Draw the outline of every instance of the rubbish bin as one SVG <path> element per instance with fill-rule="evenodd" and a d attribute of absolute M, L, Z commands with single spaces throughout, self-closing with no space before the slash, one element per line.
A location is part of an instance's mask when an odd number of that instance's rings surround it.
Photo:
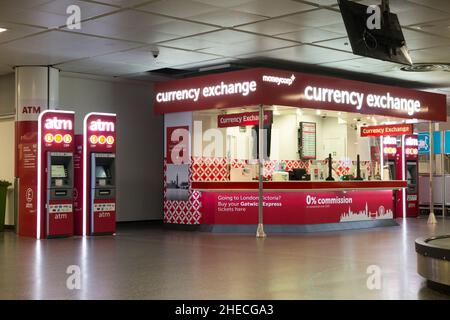
<path fill-rule="evenodd" d="M 11 183 L 4 181 L 0 180 L 0 232 L 4 231 L 5 217 L 6 206 L 7 190 L 10 185 L 11 187 Z"/>

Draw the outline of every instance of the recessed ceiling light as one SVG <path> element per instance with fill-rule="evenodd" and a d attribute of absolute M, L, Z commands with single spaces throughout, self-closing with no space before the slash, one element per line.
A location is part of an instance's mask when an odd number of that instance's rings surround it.
<path fill-rule="evenodd" d="M 411 72 L 422 72 L 443 71 L 449 71 L 450 69 L 450 64 L 446 63 L 416 63 L 410 66 L 403 66 L 399 69 L 402 71 Z"/>
<path fill-rule="evenodd" d="M 0 27 L 0 33 L 3 32 L 7 31 L 9 29 L 3 28 Z"/>

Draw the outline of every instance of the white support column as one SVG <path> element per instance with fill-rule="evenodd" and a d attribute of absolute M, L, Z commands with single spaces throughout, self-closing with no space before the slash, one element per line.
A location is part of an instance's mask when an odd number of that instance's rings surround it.
<path fill-rule="evenodd" d="M 17 211 L 16 231 L 19 235 L 39 238 L 39 227 L 36 223 L 37 215 L 37 187 L 36 183 L 37 173 L 37 148 L 38 120 L 40 113 L 45 110 L 58 108 L 59 99 L 59 70 L 52 67 L 40 66 L 19 66 L 15 68 L 15 90 L 16 94 L 15 99 L 16 110 L 15 173 L 16 180 L 15 197 L 17 204 L 16 213 Z"/>

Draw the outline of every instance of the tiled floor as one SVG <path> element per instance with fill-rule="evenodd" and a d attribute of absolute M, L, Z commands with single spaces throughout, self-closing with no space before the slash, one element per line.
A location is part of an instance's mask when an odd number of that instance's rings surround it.
<path fill-rule="evenodd" d="M 405 224 L 399 220 L 400 226 L 350 231 L 295 235 L 270 235 L 265 239 L 258 239 L 250 235 L 225 235 L 184 231 L 177 231 L 151 226 L 122 226 L 115 237 L 109 236 L 83 239 L 79 238 L 57 239 L 37 241 L 18 237 L 11 231 L 0 233 L 0 299 L 224 299 L 449 299 L 450 297 L 433 291 L 427 288 L 424 281 L 416 272 L 416 255 L 413 242 L 417 237 L 436 234 L 450 233 L 450 220 L 439 220 L 439 225 L 431 226 L 421 219 L 408 219 Z M 66 285 L 67 277 L 66 270 L 69 265 L 78 265 L 81 269 L 81 290 L 69 290 Z M 381 290 L 369 290 L 366 284 L 368 276 L 367 268 L 372 265 L 378 266 L 382 272 Z"/>

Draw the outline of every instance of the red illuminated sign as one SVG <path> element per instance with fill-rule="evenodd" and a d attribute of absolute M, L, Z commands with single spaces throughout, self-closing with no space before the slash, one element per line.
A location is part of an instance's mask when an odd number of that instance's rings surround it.
<path fill-rule="evenodd" d="M 89 130 L 95 132 L 100 132 L 98 131 L 107 132 L 114 132 L 115 130 L 115 123 L 111 121 L 103 121 L 100 119 L 96 119 L 98 120 L 91 121 L 89 126 Z"/>
<path fill-rule="evenodd" d="M 390 146 L 388 147 L 384 147 L 383 152 L 384 150 L 384 154 L 391 155 L 395 155 L 397 152 L 397 148 L 395 147 Z"/>
<path fill-rule="evenodd" d="M 446 99 L 445 95 L 402 88 L 342 79 L 264 68 L 250 69 L 176 80 L 159 83 L 155 84 L 155 91 L 154 110 L 159 113 L 180 112 L 200 110 L 233 108 L 254 105 L 280 105 L 305 108 L 331 110 L 376 115 L 380 115 L 438 121 L 446 121 Z"/>
<path fill-rule="evenodd" d="M 397 152 L 397 139 L 394 137 L 390 136 L 386 136 L 382 138 L 384 147 L 383 148 L 383 153 L 386 155 L 395 155 Z"/>
<path fill-rule="evenodd" d="M 244 126 L 253 126 L 259 124 L 259 112 L 247 112 L 245 113 L 241 113 L 221 115 L 218 116 L 218 127 L 221 128 L 229 127 Z M 271 120 L 271 112 L 264 112 L 264 124 L 266 125 L 270 124 Z"/>
<path fill-rule="evenodd" d="M 373 126 L 361 127 L 361 137 L 378 136 L 384 136 L 388 135 L 393 136 L 399 135 L 412 134 L 413 133 L 413 129 L 412 124 L 400 124 L 396 125 L 387 125 Z"/>
<path fill-rule="evenodd" d="M 99 114 L 95 113 L 90 115 L 85 119 L 86 123 L 86 128 L 87 140 L 92 148 L 96 148 L 99 152 L 99 148 L 109 152 L 114 147 L 116 139 L 115 132 L 116 124 L 116 120 L 115 116 Z"/>
<path fill-rule="evenodd" d="M 45 129 L 50 130 L 72 130 L 73 128 L 73 124 L 72 120 L 68 119 L 61 119 L 55 116 L 54 117 L 46 119 L 44 125 Z"/>
<path fill-rule="evenodd" d="M 50 147 L 53 145 L 60 145 L 71 146 L 73 139 L 73 133 L 74 125 L 73 116 L 69 114 L 65 113 L 59 113 L 57 111 L 53 112 L 49 112 L 43 117 L 42 122 L 42 130 L 40 134 L 46 147 Z"/>

